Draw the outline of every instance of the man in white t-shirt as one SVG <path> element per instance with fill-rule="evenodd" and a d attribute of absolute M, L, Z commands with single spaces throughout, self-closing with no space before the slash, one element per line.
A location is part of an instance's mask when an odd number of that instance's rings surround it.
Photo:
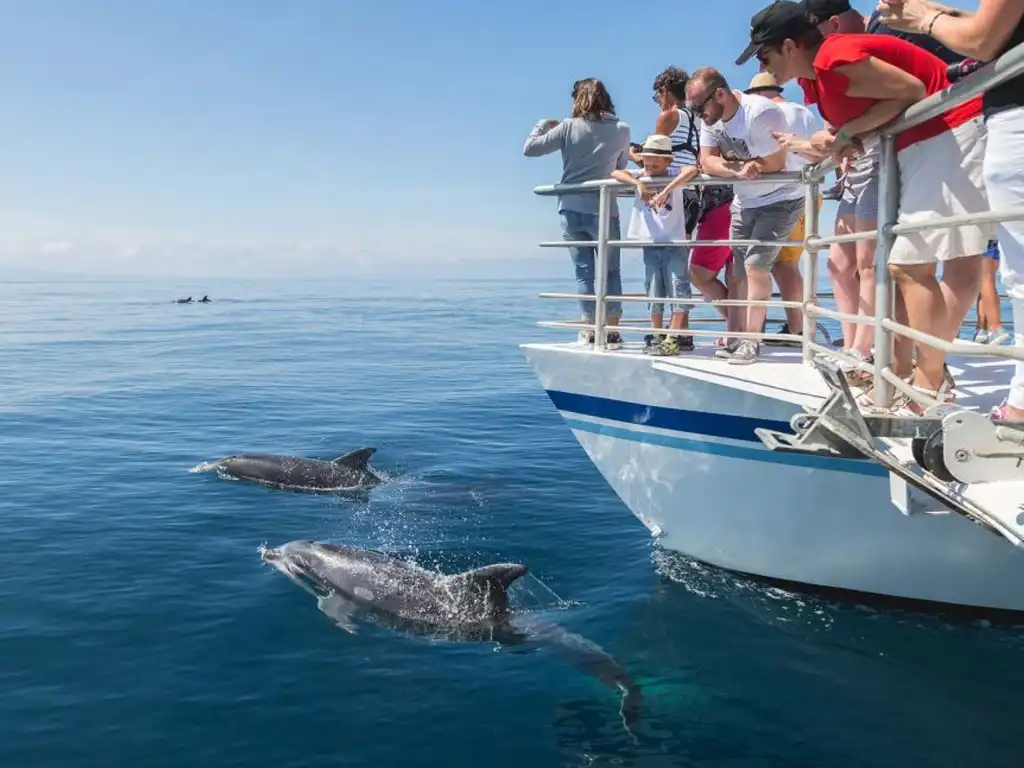
<path fill-rule="evenodd" d="M 775 141 L 774 134 L 787 132 L 789 127 L 783 111 L 768 98 L 731 91 L 725 77 L 714 68 L 703 68 L 694 73 L 686 88 L 689 108 L 703 122 L 700 141 L 700 165 L 707 174 L 726 178 L 755 180 L 763 174 L 784 171 L 787 165 L 787 152 Z M 800 183 L 735 183 L 731 239 L 778 241 L 788 239 L 803 212 L 804 192 Z M 733 260 L 738 277 L 745 271 L 747 297 L 751 300 L 770 300 L 772 289 L 771 270 L 779 254 L 780 246 L 735 246 Z M 757 360 L 760 345 L 754 340 L 733 340 L 715 354 L 729 359 L 730 364 L 750 364 Z M 747 309 L 742 329 L 729 324 L 732 331 L 760 332 L 764 324 L 766 307 L 752 306 Z"/>
<path fill-rule="evenodd" d="M 754 76 L 745 92 L 749 95 L 760 95 L 771 100 L 783 111 L 788 127 L 787 133 L 808 141 L 812 135 L 823 127 L 822 123 L 806 106 L 786 100 L 783 95 L 783 89 L 769 72 L 761 72 Z M 781 249 L 772 271 L 782 299 L 789 302 L 803 302 L 803 283 L 800 271 L 800 260 L 804 251 L 803 246 L 786 246 Z M 780 334 L 802 335 L 803 319 L 800 308 L 786 308 L 787 321 L 780 330 Z M 790 151 L 786 163 L 786 171 L 799 171 L 807 163 L 817 162 L 818 158 L 805 157 L 796 152 Z M 804 210 L 789 239 L 802 241 L 805 236 Z M 767 346 L 799 346 L 799 342 L 768 337 L 762 342 Z"/>

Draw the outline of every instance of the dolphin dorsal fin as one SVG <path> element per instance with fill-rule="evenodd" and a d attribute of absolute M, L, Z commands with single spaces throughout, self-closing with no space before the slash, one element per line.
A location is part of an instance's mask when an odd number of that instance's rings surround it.
<path fill-rule="evenodd" d="M 490 585 L 498 586 L 503 591 L 507 590 L 513 582 L 527 573 L 527 566 L 513 563 L 502 563 L 490 565 L 467 571 L 459 575 L 464 580 L 481 586 Z"/>
<path fill-rule="evenodd" d="M 366 469 L 371 456 L 375 453 L 376 448 L 372 447 L 363 447 L 333 459 L 333 463 L 339 465 L 348 467 L 354 469 Z"/>

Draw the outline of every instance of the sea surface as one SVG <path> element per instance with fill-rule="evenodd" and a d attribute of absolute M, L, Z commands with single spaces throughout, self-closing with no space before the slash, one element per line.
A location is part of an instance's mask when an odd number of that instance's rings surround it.
<path fill-rule="evenodd" d="M 572 290 L 568 264 L 562 284 L 512 279 L 433 282 L 9 282 L 0 290 L 0 766 L 170 766 L 308 768 L 323 766 L 901 766 L 1019 766 L 1024 687 L 1024 627 L 832 602 L 729 576 L 660 551 L 590 463 L 532 375 L 516 344 L 556 334 L 533 326 L 536 319 L 574 316 L 574 309 L 536 300 L 539 290 Z M 513 589 L 513 602 L 603 647 L 644 687 L 645 709 L 633 735 L 622 728 L 616 695 L 542 646 L 525 652 L 484 643 L 438 642 L 364 623 L 353 635 L 332 624 L 308 595 L 259 560 L 258 546 L 310 537 L 392 551 L 448 573 L 501 560 L 528 563 L 531 573 Z M 281 492 L 188 471 L 202 462 L 246 450 L 333 457 L 363 445 L 378 447 L 373 464 L 391 480 L 363 499 Z M 207 292 L 214 303 L 175 306 L 175 296 Z"/>

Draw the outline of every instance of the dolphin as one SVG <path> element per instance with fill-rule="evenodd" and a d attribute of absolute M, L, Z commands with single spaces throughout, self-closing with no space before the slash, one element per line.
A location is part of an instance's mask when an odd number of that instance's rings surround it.
<path fill-rule="evenodd" d="M 193 303 L 193 298 L 190 296 L 186 298 L 180 298 L 173 301 L 177 304 L 182 304 Z"/>
<path fill-rule="evenodd" d="M 208 295 L 204 295 L 198 302 L 199 303 L 211 303 L 212 299 L 209 299 Z"/>
<path fill-rule="evenodd" d="M 292 541 L 275 548 L 260 547 L 261 558 L 316 598 L 319 609 L 341 628 L 353 634 L 358 630 L 353 617 L 363 614 L 388 629 L 460 642 L 495 642 L 505 646 L 520 646 L 531 643 L 549 646 L 565 660 L 621 694 L 620 713 L 628 733 L 638 719 L 642 700 L 641 689 L 614 658 L 594 643 L 559 626 L 511 611 L 507 592 L 511 584 L 528 572 L 526 564 L 498 563 L 455 574 L 440 574 L 378 551 L 337 545 L 307 539 Z"/>
<path fill-rule="evenodd" d="M 384 481 L 367 463 L 376 449 L 372 447 L 362 447 L 332 460 L 315 459 L 284 455 L 256 454 L 235 455 L 200 465 L 193 471 L 204 472 L 215 471 L 220 475 L 246 480 L 281 489 L 305 491 L 338 491 L 369 490 Z"/>

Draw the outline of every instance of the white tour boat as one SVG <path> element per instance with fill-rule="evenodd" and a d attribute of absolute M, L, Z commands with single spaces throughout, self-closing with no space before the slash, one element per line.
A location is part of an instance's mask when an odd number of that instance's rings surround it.
<path fill-rule="evenodd" d="M 594 330 L 597 343 L 590 348 L 571 343 L 528 343 L 521 346 L 547 394 L 603 477 L 663 547 L 724 569 L 791 583 L 982 609 L 1024 611 L 1024 431 L 991 422 L 987 413 L 1006 393 L 1014 361 L 1024 359 L 1024 346 L 993 347 L 958 341 L 951 345 L 897 324 L 887 316 L 892 287 L 885 264 L 893 235 L 926 227 L 895 226 L 898 188 L 892 135 L 1024 71 L 1024 50 L 1015 49 L 946 92 L 920 102 L 882 136 L 882 181 L 877 258 L 877 317 L 856 319 L 820 306 L 814 292 L 819 250 L 845 237 L 818 237 L 816 200 L 825 169 L 809 167 L 801 174 L 774 174 L 764 182 L 798 178 L 807 186 L 807 234 L 803 264 L 805 339 L 814 338 L 820 317 L 875 325 L 874 385 L 883 401 L 898 389 L 920 401 L 921 397 L 889 371 L 889 339 L 897 332 L 944 349 L 957 384 L 956 406 L 932 404 L 923 417 L 902 417 L 858 403 L 835 366 L 845 356 L 830 345 L 804 339 L 802 348 L 763 348 L 757 364 L 736 367 L 714 357 L 710 343 L 676 357 L 650 357 L 636 341 L 615 352 L 604 349 L 604 302 L 609 299 L 646 303 L 642 296 L 606 297 L 604 262 L 609 245 L 638 249 L 642 241 L 609 241 L 607 225 L 592 244 L 598 250 L 595 323 L 545 322 L 542 326 Z M 541 195 L 588 190 L 600 196 L 600 209 L 607 218 L 616 195 L 632 192 L 618 182 L 602 182 L 536 188 Z M 1024 218 L 1024 211 L 1001 211 L 966 219 L 992 221 Z M 967 223 L 963 218 L 931 221 L 929 227 Z M 698 338 L 720 335 L 721 330 L 687 330 Z M 553 293 L 542 297 L 576 301 L 577 294 Z M 653 329 L 623 326 L 625 337 Z"/>

